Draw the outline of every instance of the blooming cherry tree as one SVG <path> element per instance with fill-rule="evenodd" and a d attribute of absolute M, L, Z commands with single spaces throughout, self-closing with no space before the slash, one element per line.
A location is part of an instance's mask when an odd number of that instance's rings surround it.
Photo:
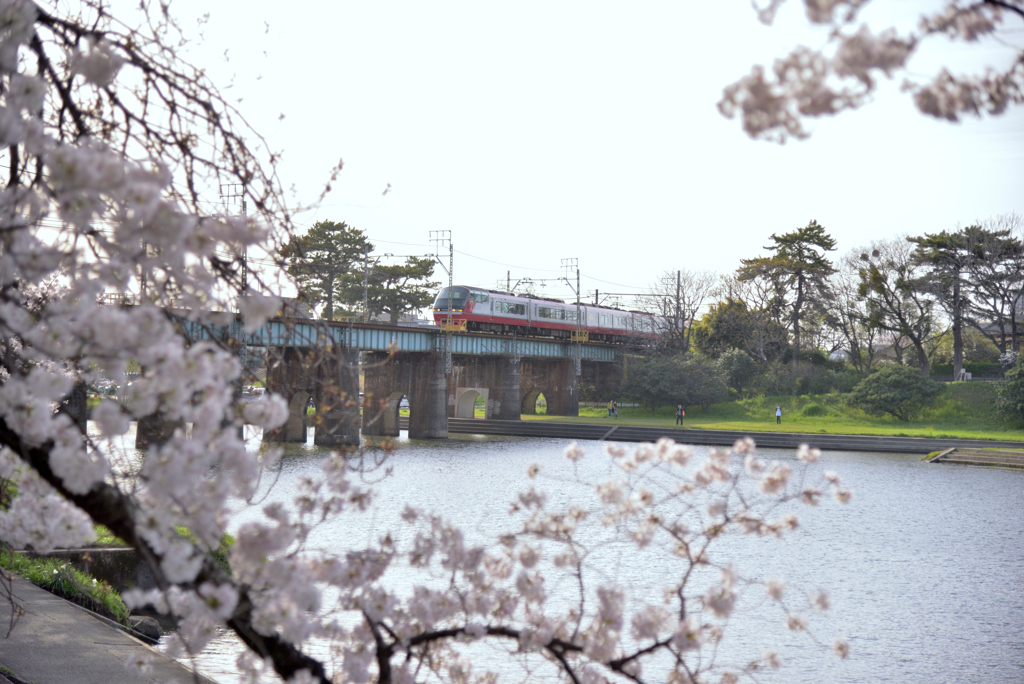
<path fill-rule="evenodd" d="M 468 544 L 462 532 L 430 512 L 408 509 L 402 520 L 413 532 L 407 544 L 386 536 L 374 545 L 340 554 L 313 549 L 309 534 L 335 515 L 367 511 L 373 494 L 357 477 L 360 453 L 335 454 L 325 459 L 321 478 L 307 480 L 291 505 L 267 504 L 261 519 L 239 527 L 227 571 L 214 560 L 234 501 L 251 501 L 263 472 L 274 467 L 278 452 L 248 453 L 239 431 L 247 424 L 270 430 L 284 423 L 288 410 L 279 396 L 244 405 L 235 391 L 245 371 L 230 340 L 192 341 L 179 322 L 202 311 L 239 312 L 251 332 L 277 311 L 278 301 L 249 287 L 274 273 L 245 274 L 242 254 L 259 245 L 272 254 L 293 229 L 274 171 L 276 157 L 203 76 L 176 57 L 181 35 L 164 5 L 131 26 L 111 17 L 101 0 L 79 2 L 77 13 L 50 11 L 29 0 L 0 0 L 0 145 L 9 176 L 0 194 L 0 340 L 0 539 L 12 546 L 40 551 L 87 542 L 99 522 L 140 552 L 154 570 L 158 589 L 124 596 L 131 605 L 151 604 L 181 621 L 174 648 L 193 655 L 204 648 L 222 624 L 247 646 L 238 667 L 256 678 L 268 667 L 291 682 L 348 681 L 494 680 L 473 661 L 472 647 L 482 639 L 506 644 L 510 661 L 538 659 L 572 682 L 728 680 L 782 663 L 775 652 L 742 666 L 720 662 L 715 651 L 742 594 L 756 588 L 781 605 L 779 624 L 801 632 L 810 626 L 801 606 L 792 605 L 781 581 L 749 576 L 716 553 L 720 540 L 731 534 L 782 537 L 799 525 L 791 506 L 816 504 L 828 493 L 847 501 L 836 475 L 811 476 L 818 452 L 801 449 L 799 465 L 761 462 L 749 440 L 692 464 L 690 449 L 665 441 L 631 450 L 608 447 L 621 476 L 592 486 L 593 506 L 553 507 L 539 488 L 518 495 L 509 532 L 489 546 Z M 634 606 L 622 588 L 601 580 L 591 553 L 602 531 L 663 561 L 672 572 L 663 594 Z M 66 403 L 76 388 L 114 379 L 123 387 L 129 360 L 142 370 L 120 401 L 106 401 L 94 412 L 95 434 Z M 155 416 L 182 426 L 138 461 L 117 446 L 131 423 Z M 250 219 L 210 214 L 204 199 L 227 183 L 241 187 L 253 210 Z M 423 575 L 410 590 L 396 590 L 389 582 L 398 564 Z M 571 595 L 553 590 L 561 576 L 574 580 Z M 565 454 L 574 464 L 586 455 L 575 444 Z M 816 593 L 808 607 L 827 608 L 828 596 Z M 273 282 L 260 282 L 260 291 L 278 291 Z"/>
<path fill-rule="evenodd" d="M 776 59 L 770 70 L 756 65 L 747 76 L 726 87 L 717 107 L 727 117 L 739 116 L 748 136 L 780 142 L 792 138 L 807 138 L 804 119 L 832 115 L 864 105 L 875 91 L 880 77 L 891 78 L 905 68 L 919 46 L 926 40 L 940 38 L 971 43 L 997 37 L 1002 30 L 1020 30 L 1024 23 L 1024 3 L 1019 0 L 947 0 L 938 4 L 940 9 L 920 15 L 918 31 L 901 35 L 893 28 L 873 33 L 865 24 L 857 25 L 867 8 L 881 4 L 880 0 L 802 0 L 808 22 L 829 29 L 826 48 L 818 50 L 800 46 L 787 55 Z M 910 93 L 917 108 L 926 115 L 955 122 L 965 115 L 997 115 L 1024 101 L 1024 49 L 1011 50 L 1009 65 L 988 68 L 980 75 L 955 75 L 944 68 L 927 84 L 905 79 L 901 89 Z M 760 21 L 770 25 L 785 0 L 754 1 Z"/>

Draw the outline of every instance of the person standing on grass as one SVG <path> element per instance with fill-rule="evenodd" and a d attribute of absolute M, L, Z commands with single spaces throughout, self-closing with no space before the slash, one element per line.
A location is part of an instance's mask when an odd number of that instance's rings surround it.
<path fill-rule="evenodd" d="M 618 417 L 618 411 L 617 404 L 614 400 L 610 403 L 612 404 L 613 413 L 613 417 Z"/>
<path fill-rule="evenodd" d="M 776 419 L 777 424 L 781 424 L 781 420 L 782 414 L 781 406 L 777 406 L 775 411 Z"/>
<path fill-rule="evenodd" d="M 676 420 L 676 425 L 682 425 L 685 413 L 681 404 L 677 405 Z"/>
<path fill-rule="evenodd" d="M 608 415 L 608 417 L 612 417 L 613 413 L 615 409 L 615 405 L 613 400 L 610 400 L 607 405 Z"/>

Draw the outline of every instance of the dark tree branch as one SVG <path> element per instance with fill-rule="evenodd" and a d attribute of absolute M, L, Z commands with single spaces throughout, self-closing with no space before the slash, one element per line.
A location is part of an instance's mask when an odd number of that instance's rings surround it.
<path fill-rule="evenodd" d="M 1018 15 L 1022 18 L 1024 18 L 1024 8 L 1009 3 L 1002 0 L 983 0 L 984 4 L 990 5 L 1001 8 L 1014 13 Z"/>
<path fill-rule="evenodd" d="M 65 488 L 63 482 L 51 469 L 49 463 L 50 443 L 30 448 L 0 417 L 0 446 L 5 446 L 30 466 L 48 483 L 63 496 L 91 517 L 93 521 L 106 526 L 112 532 L 149 559 L 155 575 L 163 588 L 168 586 L 159 566 L 160 556 L 136 533 L 132 515 L 133 505 L 117 488 L 105 483 L 98 484 L 84 494 L 75 494 Z M 304 668 L 327 684 L 331 684 L 321 662 L 303 654 L 291 644 L 276 636 L 265 636 L 257 633 L 251 624 L 253 604 L 247 587 L 237 585 L 214 563 L 206 561 L 195 581 L 196 585 L 207 581 L 218 584 L 233 583 L 239 595 L 238 605 L 227 623 L 247 646 L 260 655 L 271 658 L 276 672 L 286 680 Z"/>

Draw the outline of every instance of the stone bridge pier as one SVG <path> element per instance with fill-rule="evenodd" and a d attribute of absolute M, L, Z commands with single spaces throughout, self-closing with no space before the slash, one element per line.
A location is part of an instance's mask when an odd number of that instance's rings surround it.
<path fill-rule="evenodd" d="M 263 442 L 306 442 L 306 429 L 310 424 L 315 428 L 314 443 L 323 447 L 354 446 L 359 445 L 358 352 L 338 345 L 330 347 L 282 347 L 269 356 L 266 385 L 267 390 L 285 398 L 289 406 L 289 419 L 281 428 L 264 433 Z M 307 417 L 307 408 L 311 397 L 316 408 L 316 413 L 311 424 Z"/>
<path fill-rule="evenodd" d="M 447 416 L 461 418 L 475 418 L 475 400 L 481 396 L 484 401 L 486 419 L 507 420 L 519 420 L 521 405 L 519 367 L 514 357 L 490 356 L 463 356 L 453 359 L 453 366 L 447 388 Z"/>
<path fill-rule="evenodd" d="M 399 405 L 403 396 L 409 401 L 409 437 L 415 439 L 448 438 L 447 388 L 444 355 L 433 352 L 402 352 L 392 356 L 385 352 L 363 352 L 364 388 L 362 426 L 362 434 L 370 436 L 399 436 Z"/>
<path fill-rule="evenodd" d="M 570 358 L 542 359 L 523 359 L 520 363 L 519 383 L 521 412 L 525 414 L 536 414 L 536 399 L 543 392 L 547 403 L 547 415 L 579 416 L 579 408 L 578 377 L 575 373 L 574 361 Z"/>

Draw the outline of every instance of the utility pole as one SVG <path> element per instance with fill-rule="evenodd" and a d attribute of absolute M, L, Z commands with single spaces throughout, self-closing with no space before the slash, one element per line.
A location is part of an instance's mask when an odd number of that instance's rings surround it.
<path fill-rule="evenodd" d="M 222 200 L 241 199 L 241 215 L 244 223 L 246 219 L 246 209 L 245 186 L 240 183 L 228 183 L 220 185 L 220 192 Z M 240 296 L 248 296 L 248 278 L 247 245 L 243 243 L 241 257 L 240 282 Z M 238 348 L 237 354 L 242 367 L 245 368 L 248 361 L 248 340 L 243 337 L 242 343 Z M 235 382 L 235 399 L 241 399 L 242 389 L 241 380 Z M 245 426 L 239 426 L 240 435 L 244 442 L 245 434 Z M 237 312 L 241 314 L 241 308 Z"/>
<path fill-rule="evenodd" d="M 452 316 L 453 292 L 453 257 L 454 251 L 450 230 L 429 231 L 430 238 L 435 244 L 434 260 L 447 270 L 449 279 L 448 292 L 448 312 L 441 329 L 446 333 L 444 337 L 445 369 L 445 374 L 450 376 L 452 365 L 451 355 L 452 351 L 452 331 L 454 327 Z M 447 243 L 449 250 L 449 262 L 446 268 L 440 257 L 440 250 Z"/>
<path fill-rule="evenodd" d="M 510 270 L 507 271 L 506 288 L 506 292 L 510 291 L 511 287 L 510 276 Z"/>
<path fill-rule="evenodd" d="M 248 277 L 247 244 L 243 246 L 242 257 L 242 285 L 243 293 L 247 292 L 248 288 Z M 241 196 L 241 214 L 244 222 L 247 222 L 247 212 L 246 199 L 243 192 Z"/>
<path fill-rule="evenodd" d="M 563 269 L 565 269 L 566 275 L 563 279 L 572 289 L 572 284 L 569 278 L 573 269 L 575 270 L 576 280 L 576 284 L 574 291 L 576 298 L 575 334 L 571 337 L 571 341 L 575 341 L 576 345 L 575 354 L 575 373 L 577 376 L 581 375 L 582 342 L 584 335 L 582 328 L 580 294 L 581 296 L 580 281 L 580 272 L 577 258 L 563 258 L 561 261 Z"/>
<path fill-rule="evenodd" d="M 368 277 L 369 273 L 368 266 L 368 244 L 364 243 L 364 268 L 363 291 L 363 322 L 367 324 L 369 315 L 368 308 Z"/>
<path fill-rule="evenodd" d="M 247 210 L 244 184 L 238 183 L 225 183 L 220 185 L 220 193 L 222 201 L 236 199 L 240 199 L 241 203 L 241 215 L 244 221 L 247 215 L 246 208 Z M 241 262 L 241 294 L 246 295 L 248 288 L 247 284 L 248 278 L 247 247 L 245 244 L 242 249 Z"/>

